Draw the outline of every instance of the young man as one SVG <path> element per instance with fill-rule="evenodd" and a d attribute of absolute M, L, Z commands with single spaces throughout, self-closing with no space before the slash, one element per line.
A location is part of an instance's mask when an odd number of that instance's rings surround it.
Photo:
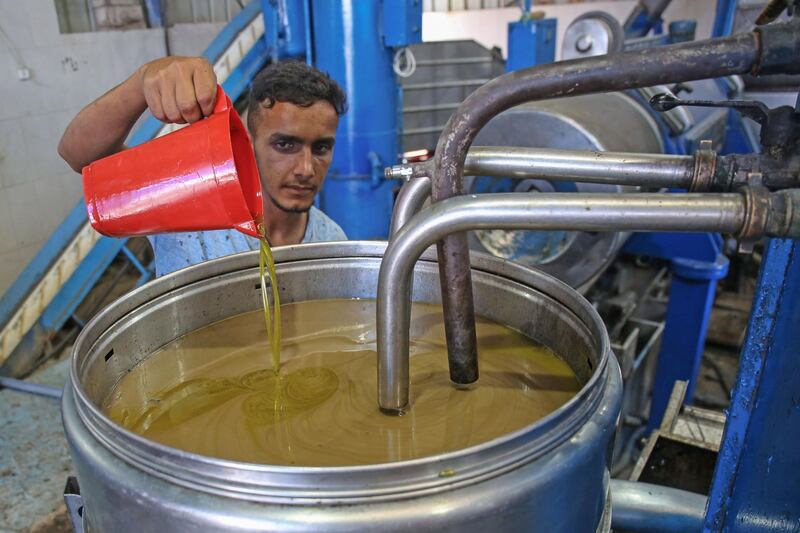
<path fill-rule="evenodd" d="M 301 62 L 287 61 L 272 64 L 260 72 L 253 81 L 249 97 L 247 126 L 254 149 L 262 185 L 266 231 L 273 246 L 319 241 L 343 240 L 347 237 L 339 226 L 313 205 L 314 197 L 320 189 L 332 159 L 338 119 L 346 110 L 346 98 L 340 87 L 324 73 Z M 159 121 L 178 123 L 192 123 L 212 113 L 216 92 L 216 77 L 209 62 L 205 58 L 167 57 L 143 65 L 127 80 L 84 108 L 69 124 L 59 144 L 58 152 L 77 173 L 90 162 L 125 149 L 124 141 L 138 118 L 148 108 Z M 258 241 L 234 230 L 219 230 L 202 232 L 166 234 L 149 237 L 155 253 L 156 272 L 158 276 L 207 260 L 239 252 L 258 249 Z"/>

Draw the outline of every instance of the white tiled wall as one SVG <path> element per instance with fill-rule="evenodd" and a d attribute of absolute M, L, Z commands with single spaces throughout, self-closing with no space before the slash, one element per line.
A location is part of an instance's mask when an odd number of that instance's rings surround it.
<path fill-rule="evenodd" d="M 125 79 L 140 65 L 165 53 L 163 29 L 152 29 L 66 34 L 60 34 L 53 0 L 0 0 L 0 159 L 0 296 L 4 292 L 81 197 L 80 176 L 72 171 L 57 155 L 57 144 L 68 122 L 85 105 Z M 189 54 L 201 52 L 218 31 L 220 25 L 197 25 L 203 28 L 182 28 L 169 32 L 173 53 Z M 20 82 L 16 73 L 20 64 L 30 70 L 31 79 Z"/>

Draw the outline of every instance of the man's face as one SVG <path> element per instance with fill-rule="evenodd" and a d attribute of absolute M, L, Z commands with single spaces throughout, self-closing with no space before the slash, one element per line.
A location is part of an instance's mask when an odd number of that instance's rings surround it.
<path fill-rule="evenodd" d="M 338 121 L 338 117 L 332 105 L 326 101 L 319 101 L 308 107 L 302 107 L 288 102 L 276 102 L 272 108 L 259 107 L 260 116 L 252 133 L 254 149 L 264 193 L 277 208 L 288 212 L 304 212 L 309 210 L 316 194 L 319 190 L 332 160 L 333 148 Z"/>

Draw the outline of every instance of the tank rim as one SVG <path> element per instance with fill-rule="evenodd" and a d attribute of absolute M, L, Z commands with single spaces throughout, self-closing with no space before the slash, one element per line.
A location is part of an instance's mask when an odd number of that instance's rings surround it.
<path fill-rule="evenodd" d="M 597 344 L 598 361 L 590 378 L 572 399 L 545 417 L 516 431 L 472 447 L 408 461 L 340 467 L 315 467 L 260 465 L 214 458 L 184 451 L 154 442 L 122 428 L 105 416 L 89 397 L 80 380 L 81 363 L 91 354 L 94 342 L 109 326 L 155 298 L 185 286 L 221 275 L 252 269 L 258 262 L 258 252 L 247 252 L 210 261 L 172 273 L 140 287 L 109 305 L 91 320 L 79 335 L 73 349 L 68 390 L 63 399 L 63 409 L 75 409 L 80 420 L 99 444 L 126 463 L 172 483 L 207 492 L 258 501 L 320 501 L 361 499 L 382 500 L 434 492 L 445 486 L 455 487 L 498 476 L 542 456 L 574 435 L 599 408 L 609 384 L 619 379 L 619 368 L 611 351 L 607 332 L 596 310 L 579 293 L 551 275 L 485 254 L 472 253 L 472 269 L 526 285 L 559 303 L 588 328 Z M 274 248 L 276 264 L 304 261 L 347 258 L 360 259 L 382 257 L 387 242 L 343 241 L 334 243 L 318 243 Z M 423 254 L 418 263 L 436 263 L 436 250 L 430 249 Z"/>

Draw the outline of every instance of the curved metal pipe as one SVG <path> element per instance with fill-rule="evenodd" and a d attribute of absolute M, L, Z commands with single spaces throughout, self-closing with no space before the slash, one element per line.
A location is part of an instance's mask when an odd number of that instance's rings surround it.
<path fill-rule="evenodd" d="M 689 533 L 702 531 L 707 500 L 706 496 L 672 488 L 645 483 L 611 479 L 611 511 L 612 529 L 642 533 Z"/>
<path fill-rule="evenodd" d="M 381 265 L 378 286 L 377 319 L 378 373 L 378 394 L 381 409 L 388 412 L 402 412 L 408 404 L 409 388 L 408 370 L 411 278 L 414 264 L 427 247 L 452 233 L 477 229 L 510 229 L 603 231 L 607 230 L 736 232 L 741 228 L 745 215 L 745 202 L 741 194 L 561 194 L 557 193 L 539 194 L 506 193 L 464 196 L 435 204 L 412 218 L 390 242 Z"/>
<path fill-rule="evenodd" d="M 765 236 L 800 236 L 800 191 L 790 190 L 764 195 L 756 202 L 751 191 L 744 189 L 742 193 L 715 194 L 677 193 L 673 194 L 655 193 L 612 194 L 564 193 L 531 194 L 515 193 L 472 195 L 455 198 L 435 204 L 412 218 L 389 243 L 380 267 L 377 302 L 378 395 L 381 410 L 390 414 L 400 414 L 407 407 L 409 396 L 409 344 L 411 283 L 414 264 L 427 247 L 453 233 L 479 229 L 609 231 L 662 231 L 746 233 L 750 239 Z"/>
<path fill-rule="evenodd" d="M 390 230 L 390 238 L 394 236 L 422 207 L 427 198 L 429 198 L 431 190 L 431 182 L 429 177 L 425 176 L 412 178 L 406 183 L 403 186 L 398 193 L 392 215 Z"/>
<path fill-rule="evenodd" d="M 56 399 L 60 399 L 62 395 L 63 389 L 59 387 L 31 382 L 7 377 L 0 376 L 0 390 L 4 389 L 13 390 L 19 392 Z"/>
<path fill-rule="evenodd" d="M 757 71 L 763 59 L 768 61 L 767 70 L 794 64 L 795 58 L 761 54 L 761 34 L 754 32 L 724 38 L 684 43 L 647 50 L 633 51 L 555 63 L 508 73 L 478 88 L 464 101 L 449 119 L 439 138 L 434 156 L 432 198 L 434 202 L 463 194 L 462 176 L 467 152 L 481 129 L 492 117 L 509 108 L 528 101 L 601 92 L 614 91 Z M 468 384 L 477 380 L 478 374 L 474 311 L 466 234 L 458 233 L 449 236 L 437 245 L 451 380 L 460 384 Z M 781 30 L 789 27 L 786 22 Z"/>

